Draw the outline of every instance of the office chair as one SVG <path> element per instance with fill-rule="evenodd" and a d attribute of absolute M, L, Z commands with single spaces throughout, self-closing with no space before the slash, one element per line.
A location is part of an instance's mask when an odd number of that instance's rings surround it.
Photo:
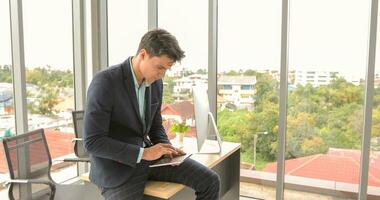
<path fill-rule="evenodd" d="M 88 152 L 85 150 L 83 140 L 83 123 L 84 111 L 80 110 L 82 111 L 73 111 L 72 114 L 73 121 L 74 127 L 75 137 L 72 142 L 75 142 L 74 147 L 74 152 L 77 158 L 67 158 L 63 159 L 63 161 L 68 162 L 90 162 Z"/>
<path fill-rule="evenodd" d="M 8 191 L 9 200 L 24 199 L 47 199 L 51 200 L 56 199 L 102 199 L 100 192 L 96 187 L 90 183 L 82 183 L 66 185 L 56 183 L 51 177 L 50 171 L 52 164 L 51 157 L 43 129 L 38 129 L 27 133 L 6 138 L 3 139 L 3 145 L 11 180 L 6 182 L 9 186 Z"/>

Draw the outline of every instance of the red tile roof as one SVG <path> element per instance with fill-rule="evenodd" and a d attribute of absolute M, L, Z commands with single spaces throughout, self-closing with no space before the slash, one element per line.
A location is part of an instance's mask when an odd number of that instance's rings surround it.
<path fill-rule="evenodd" d="M 179 102 L 172 104 L 167 104 L 162 106 L 161 110 L 161 114 L 164 115 L 178 115 L 182 117 L 184 119 L 194 118 L 194 109 L 193 104 L 189 101 L 181 101 L 183 102 Z"/>
<path fill-rule="evenodd" d="M 319 179 L 335 181 L 355 184 L 359 184 L 360 160 L 360 152 L 358 150 L 330 149 L 327 154 L 318 154 L 294 159 L 290 159 L 285 161 L 285 174 L 288 175 L 303 177 Z M 369 169 L 368 185 L 373 186 L 380 186 L 380 172 L 379 165 L 376 160 L 376 162 L 370 162 Z M 277 163 L 270 163 L 262 170 L 266 172 L 271 172 L 276 173 Z M 357 151 L 359 152 L 351 152 L 353 151 Z M 380 152 L 376 152 L 376 154 L 380 153 Z"/>

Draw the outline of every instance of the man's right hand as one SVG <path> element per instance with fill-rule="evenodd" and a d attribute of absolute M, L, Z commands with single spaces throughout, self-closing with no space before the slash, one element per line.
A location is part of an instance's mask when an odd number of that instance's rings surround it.
<path fill-rule="evenodd" d="M 142 159 L 147 160 L 149 161 L 158 159 L 159 158 L 164 155 L 169 155 L 169 157 L 171 157 L 179 154 L 176 150 L 171 144 L 159 143 L 144 149 L 143 156 L 142 154 Z"/>

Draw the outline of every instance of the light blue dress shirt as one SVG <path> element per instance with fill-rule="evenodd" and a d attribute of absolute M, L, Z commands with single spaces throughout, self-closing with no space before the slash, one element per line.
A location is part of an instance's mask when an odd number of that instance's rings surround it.
<path fill-rule="evenodd" d="M 145 120 L 145 94 L 146 88 L 150 86 L 150 84 L 143 82 L 141 86 L 139 85 L 133 68 L 132 63 L 132 56 L 129 60 L 131 68 L 132 74 L 134 81 L 135 88 L 139 110 L 140 118 L 143 124 L 145 131 L 145 125 L 146 127 Z M 141 148 L 137 159 L 137 163 L 140 163 L 144 151 L 145 143 L 143 143 L 143 147 Z"/>

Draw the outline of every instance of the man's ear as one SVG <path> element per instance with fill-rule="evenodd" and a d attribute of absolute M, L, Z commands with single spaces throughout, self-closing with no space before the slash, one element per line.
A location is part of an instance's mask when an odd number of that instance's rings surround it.
<path fill-rule="evenodd" d="M 147 51 L 145 49 L 141 49 L 139 53 L 140 56 L 143 61 L 148 55 Z"/>

